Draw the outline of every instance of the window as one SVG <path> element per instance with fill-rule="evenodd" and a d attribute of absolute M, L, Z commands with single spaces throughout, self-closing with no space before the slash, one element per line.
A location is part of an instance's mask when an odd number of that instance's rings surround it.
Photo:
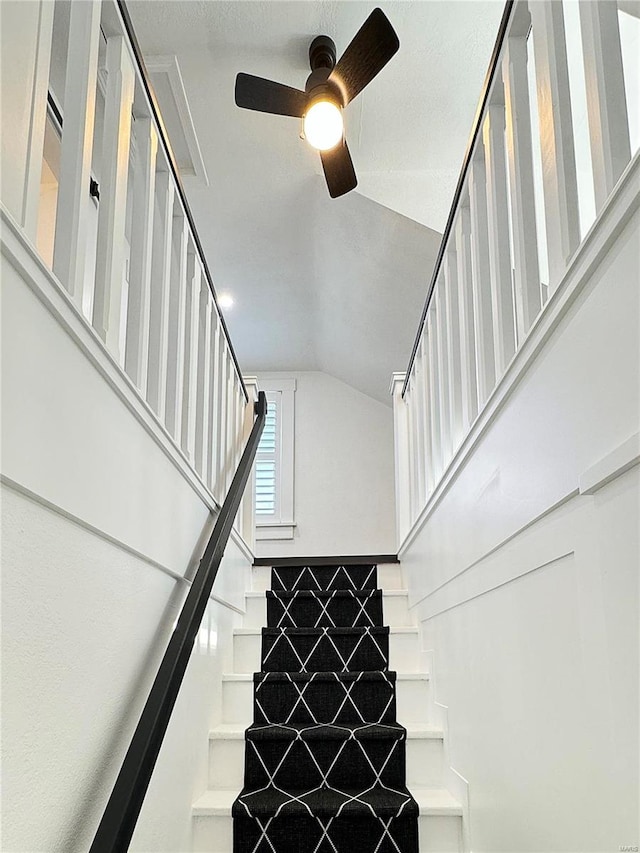
<path fill-rule="evenodd" d="M 271 520 L 279 516 L 278 505 L 279 491 L 276 487 L 276 477 L 281 448 L 278 413 L 281 408 L 281 392 L 267 392 L 268 408 L 265 425 L 258 448 L 256 458 L 256 515 L 260 524 L 260 517 L 266 521 Z"/>
<path fill-rule="evenodd" d="M 255 472 L 256 518 L 256 540 L 292 539 L 295 525 L 293 509 L 294 447 L 294 402 L 295 380 L 287 378 L 265 379 L 258 380 L 259 388 L 266 392 L 268 408 L 264 430 L 257 450 Z"/>

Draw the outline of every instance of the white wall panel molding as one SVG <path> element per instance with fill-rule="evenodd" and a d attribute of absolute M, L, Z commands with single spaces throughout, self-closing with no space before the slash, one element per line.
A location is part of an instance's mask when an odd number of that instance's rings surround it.
<path fill-rule="evenodd" d="M 522 525 L 516 530 L 454 574 L 447 578 L 424 595 L 409 604 L 410 609 L 416 608 L 446 587 L 460 579 L 461 577 L 477 567 L 489 558 L 495 555 L 528 530 L 540 522 L 546 517 L 551 515 L 557 511 L 564 505 L 580 494 L 579 489 L 577 488 Z"/>
<path fill-rule="evenodd" d="M 33 292 L 59 325 L 75 344 L 174 466 L 210 511 L 216 512 L 221 506 L 191 465 L 182 450 L 169 434 L 152 409 L 140 396 L 134 384 L 107 350 L 96 331 L 88 325 L 80 309 L 55 276 L 46 266 L 13 217 L 2 204 L 0 208 L 0 222 L 2 226 L 1 253 L 20 275 L 24 283 Z M 253 552 L 237 532 L 233 530 L 231 537 L 247 559 L 253 561 Z"/>
<path fill-rule="evenodd" d="M 3 677 L 7 686 L 3 708 L 4 753 L 3 768 L 12 780 L 12 806 L 3 813 L 3 844 L 10 850 L 86 852 L 89 846 L 174 625 L 187 586 L 3 484 Z M 130 849 L 134 851 L 190 850 L 191 802 L 207 785 L 207 741 L 209 730 L 222 719 L 222 675 L 228 668 L 233 629 L 242 623 L 240 613 L 210 599 L 195 641 L 189 664 Z M 230 542 L 216 581 L 219 595 L 240 606 L 252 569 Z M 48 745 L 42 755 L 25 758 L 24 747 L 31 737 Z M 39 800 L 38 818 L 29 820 L 29 792 Z M 38 760 L 38 772 L 32 772 L 32 760 Z M 24 583 L 27 567 L 30 583 Z"/>
<path fill-rule="evenodd" d="M 256 541 L 267 540 L 290 540 L 294 538 L 295 523 L 290 524 L 275 522 L 277 523 L 265 523 L 263 522 L 256 526 L 255 537 Z"/>
<path fill-rule="evenodd" d="M 640 433 L 636 433 L 582 473 L 579 478 L 579 490 L 581 495 L 593 495 L 603 487 L 632 468 L 640 463 Z"/>
<path fill-rule="evenodd" d="M 587 500 L 577 495 L 516 538 L 514 542 L 419 608 L 417 615 L 422 635 L 422 659 L 428 661 L 431 683 L 429 700 L 439 712 L 438 723 L 445 731 L 449 766 L 463 772 L 471 799 L 469 849 L 524 849 L 530 839 L 538 850 L 569 850 L 572 837 L 581 850 L 608 850 L 624 823 L 626 833 L 637 825 L 637 629 L 638 467 L 610 485 L 603 500 Z M 408 583 L 421 585 L 424 566 L 433 545 L 427 532 L 413 551 Z M 552 840 L 521 819 L 530 810 L 532 799 L 555 826 Z M 572 804 L 560 816 L 548 798 L 549 785 L 556 784 L 559 773 Z M 518 786 L 511 786 L 503 755 L 518 755 Z M 605 817 L 596 804 L 610 798 L 619 806 Z M 594 742 L 593 731 L 606 732 Z"/>
<path fill-rule="evenodd" d="M 478 588 L 472 595 L 461 598 L 457 598 L 444 606 L 435 605 L 432 610 L 427 606 L 423 607 L 420 622 L 423 623 L 461 606 L 468 604 L 480 597 L 496 591 L 509 584 L 524 578 L 539 570 L 546 569 L 574 557 L 575 552 L 571 550 L 560 554 L 542 563 L 538 563 L 519 572 L 511 572 L 507 571 L 502 579 L 482 583 L 480 578 L 476 579 Z"/>
<path fill-rule="evenodd" d="M 187 587 L 192 586 L 192 579 L 188 576 L 194 573 L 198 564 L 198 557 L 192 559 L 184 574 L 179 571 L 157 561 L 114 536 L 72 513 L 59 505 L 36 493 L 22 484 L 3 474 L 0 474 L 0 482 L 5 487 L 28 499 L 81 528 L 139 559 L 150 566 L 166 574 Z M 244 615 L 245 610 L 222 598 L 211 593 L 210 599 L 235 612 Z M 253 556 L 242 554 L 249 559 L 253 560 Z M 212 528 L 212 524 L 207 525 Z"/>
<path fill-rule="evenodd" d="M 588 284 L 593 274 L 623 230 L 640 208 L 640 155 L 636 154 L 624 172 L 596 221 L 573 256 L 562 279 L 532 326 L 528 335 L 490 396 L 484 408 L 448 465 L 437 487 L 398 549 L 398 555 L 402 557 L 450 488 L 465 462 L 492 424 L 572 306 Z"/>

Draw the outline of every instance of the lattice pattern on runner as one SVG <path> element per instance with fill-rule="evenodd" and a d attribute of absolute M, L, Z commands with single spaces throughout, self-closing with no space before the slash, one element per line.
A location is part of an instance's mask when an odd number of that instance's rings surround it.
<path fill-rule="evenodd" d="M 406 763 L 406 730 L 396 722 L 395 673 L 388 671 L 389 630 L 382 626 L 381 599 L 375 566 L 357 566 L 289 567 L 272 571 L 273 593 L 268 594 L 268 625 L 262 632 L 262 671 L 254 676 L 254 724 L 246 731 L 245 787 L 234 804 L 234 853 L 418 853 L 418 806 L 405 787 Z"/>
<path fill-rule="evenodd" d="M 382 726 L 374 724 L 354 725 L 271 725 L 250 727 L 246 733 L 245 786 L 253 790 L 272 784 L 284 790 L 302 789 L 307 790 L 323 786 L 344 790 L 381 784 L 390 787 L 403 786 L 405 777 L 405 748 L 406 730 L 398 724 Z"/>
<path fill-rule="evenodd" d="M 382 626 L 383 622 L 381 590 L 335 590 L 314 592 L 306 590 L 284 591 L 267 591 L 267 621 L 270 626 L 279 627 L 333 627 L 342 626 L 351 627 Z"/>
<path fill-rule="evenodd" d="M 373 565 L 354 565 L 352 566 L 298 566 L 280 567 L 272 569 L 272 591 L 281 590 L 294 591 L 298 589 L 304 589 L 314 591 L 323 591 L 336 589 L 353 590 L 377 589 L 377 567 Z"/>
<path fill-rule="evenodd" d="M 384 627 L 341 628 L 262 628 L 262 671 L 331 671 L 338 672 L 388 669 L 389 639 L 389 629 Z"/>
<path fill-rule="evenodd" d="M 281 811 L 271 809 L 271 803 L 278 792 L 268 791 L 255 795 L 249 803 L 234 803 L 234 852 L 261 853 L 418 853 L 417 805 L 402 794 L 394 798 L 388 793 L 385 798 L 385 804 L 392 800 L 394 808 L 398 804 L 398 814 L 387 814 L 374 804 L 372 813 L 367 804 L 356 811 L 354 802 L 350 803 L 350 810 L 337 814 L 343 798 L 348 798 L 347 792 L 329 804 L 335 814 L 318 814 L 317 802 L 309 796 L 293 803 L 299 807 L 294 811 L 290 803 L 286 803 Z M 262 812 L 260 798 L 268 804 Z M 241 809 L 246 806 L 248 814 L 242 814 Z M 237 837 L 242 839 L 241 846 L 236 842 Z"/>
<path fill-rule="evenodd" d="M 284 672 L 256 673 L 254 677 L 254 721 L 261 724 L 273 722 L 296 723 L 393 723 L 396 718 L 395 672 L 337 672 L 306 673 Z"/>

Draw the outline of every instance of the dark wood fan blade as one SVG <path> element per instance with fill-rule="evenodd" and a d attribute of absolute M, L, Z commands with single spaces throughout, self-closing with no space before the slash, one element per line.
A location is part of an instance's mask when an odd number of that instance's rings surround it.
<path fill-rule="evenodd" d="M 243 73 L 239 73 L 236 78 L 235 95 L 235 102 L 238 107 L 274 114 L 296 117 L 303 117 L 307 103 L 307 96 L 305 92 L 266 79 Z"/>
<path fill-rule="evenodd" d="M 334 148 L 319 152 L 330 196 L 334 198 L 341 196 L 354 189 L 357 185 L 357 179 L 349 150 L 345 140 Z"/>
<path fill-rule="evenodd" d="M 361 90 L 378 74 L 398 50 L 399 40 L 391 24 L 381 9 L 376 8 L 362 26 L 338 61 L 329 78 L 329 82 L 335 83 L 342 92 L 345 106 L 358 95 Z"/>

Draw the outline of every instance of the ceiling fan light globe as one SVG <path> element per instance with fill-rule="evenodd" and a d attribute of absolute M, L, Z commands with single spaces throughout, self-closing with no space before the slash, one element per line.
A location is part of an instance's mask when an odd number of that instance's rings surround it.
<path fill-rule="evenodd" d="M 305 139 L 314 148 L 321 151 L 328 150 L 335 147 L 342 140 L 344 127 L 341 107 L 329 100 L 319 100 L 314 103 L 304 116 L 303 127 Z"/>

